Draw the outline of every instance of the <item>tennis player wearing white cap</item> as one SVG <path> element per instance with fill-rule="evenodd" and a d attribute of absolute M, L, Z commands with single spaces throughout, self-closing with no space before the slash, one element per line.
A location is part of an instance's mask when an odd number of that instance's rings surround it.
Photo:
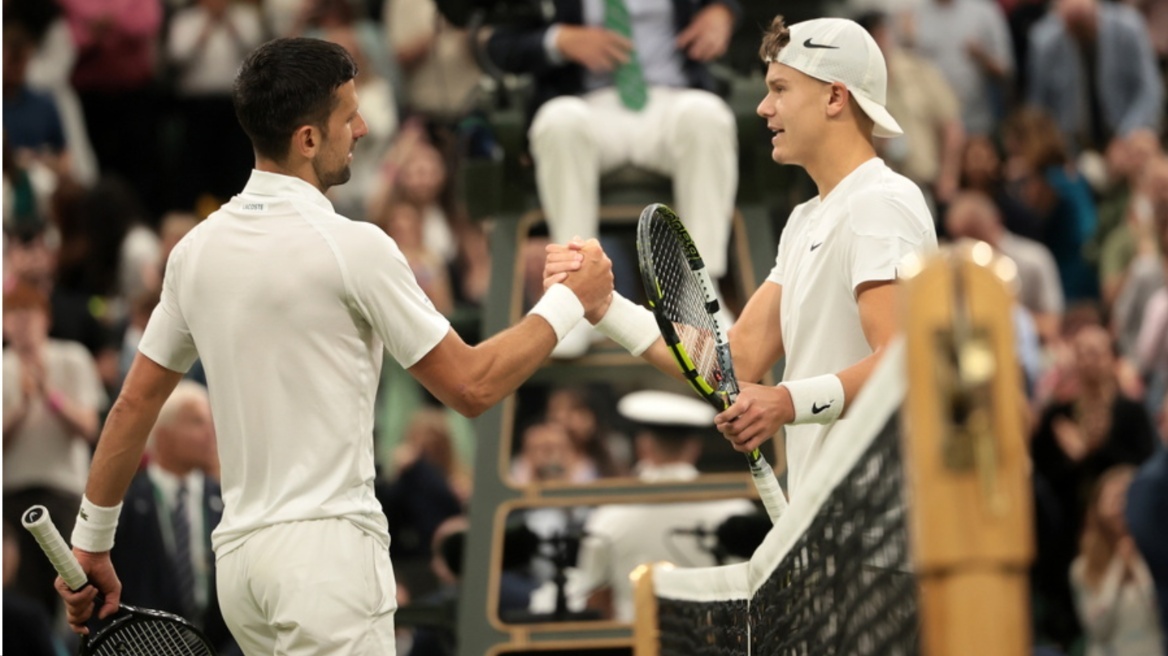
<path fill-rule="evenodd" d="M 785 355 L 784 381 L 775 387 L 744 383 L 737 404 L 716 417 L 716 425 L 738 451 L 749 452 L 786 426 L 789 495 L 795 496 L 832 426 L 860 390 L 896 331 L 895 287 L 898 265 L 906 255 L 936 248 L 934 224 L 921 192 L 911 181 L 889 169 L 876 155 L 872 138 L 899 135 L 902 129 L 884 107 L 888 72 L 882 54 L 870 35 L 855 22 L 843 19 L 814 19 L 787 27 L 779 16 L 765 34 L 760 54 L 767 63 L 767 95 L 756 109 L 773 133 L 773 160 L 803 167 L 818 187 L 818 195 L 793 209 L 781 237 L 775 265 L 765 283 L 754 293 L 729 335 L 739 381 L 757 381 Z M 635 354 L 639 354 L 673 375 L 677 370 L 657 333 L 650 312 L 616 295 L 597 327 Z M 549 249 L 545 283 L 558 282 L 580 257 L 569 249 Z"/>

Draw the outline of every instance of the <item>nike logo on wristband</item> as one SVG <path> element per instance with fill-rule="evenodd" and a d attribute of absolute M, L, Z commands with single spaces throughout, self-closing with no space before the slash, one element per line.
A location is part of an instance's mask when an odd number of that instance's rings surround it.
<path fill-rule="evenodd" d="M 810 49 L 839 49 L 839 47 L 830 45 L 818 44 L 812 42 L 811 38 L 809 38 L 804 41 L 803 46 Z"/>
<path fill-rule="evenodd" d="M 825 405 L 821 406 L 813 402 L 812 409 L 812 414 L 819 414 L 831 407 L 834 402 L 830 402 Z"/>
<path fill-rule="evenodd" d="M 812 252 L 814 251 L 818 248 L 823 245 L 823 241 L 815 244 L 811 245 L 810 250 Z"/>

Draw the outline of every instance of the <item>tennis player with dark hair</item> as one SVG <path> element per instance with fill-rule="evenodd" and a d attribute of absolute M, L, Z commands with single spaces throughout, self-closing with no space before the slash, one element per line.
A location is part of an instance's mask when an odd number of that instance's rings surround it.
<path fill-rule="evenodd" d="M 785 355 L 784 382 L 774 387 L 743 382 L 737 402 L 714 419 L 718 428 L 738 451 L 751 452 L 785 426 L 788 467 L 788 495 L 796 496 L 831 427 L 858 393 L 897 330 L 895 283 L 902 258 L 937 247 L 933 221 L 919 188 L 877 158 L 872 138 L 900 135 L 900 127 L 885 108 L 887 72 L 883 56 L 870 35 L 854 21 L 833 18 L 809 20 L 787 27 L 779 16 L 766 33 L 760 53 L 767 65 L 767 93 L 757 110 L 773 133 L 773 160 L 803 167 L 816 184 L 819 195 L 793 209 L 780 240 L 775 266 L 730 331 L 730 345 L 738 381 L 758 381 Z M 596 328 L 674 376 L 677 367 L 660 337 L 651 313 L 616 294 Z M 584 259 L 574 246 L 549 248 L 544 284 L 556 283 Z"/>
<path fill-rule="evenodd" d="M 73 630 L 84 633 L 97 591 L 104 593 L 103 617 L 117 609 L 121 587 L 109 559 L 120 506 L 161 406 L 197 357 L 205 366 L 218 441 L 224 513 L 212 537 L 222 614 L 245 654 L 393 655 L 395 587 L 389 559 L 386 519 L 374 495 L 373 404 L 384 349 L 445 404 L 469 415 L 478 414 L 517 388 L 546 358 L 561 336 L 612 293 L 611 264 L 595 244 L 585 247 L 587 262 L 579 274 L 550 289 L 523 322 L 476 347 L 467 346 L 424 296 L 399 248 L 376 226 L 336 215 L 324 191 L 347 180 L 354 146 L 367 130 L 357 106 L 355 63 L 341 46 L 313 39 L 277 39 L 249 54 L 235 79 L 234 100 L 238 118 L 253 143 L 257 162 L 245 189 L 182 239 L 168 260 L 161 301 L 148 323 L 134 362 L 101 436 L 73 535 L 73 550 L 95 588 L 72 592 L 58 579 Z"/>

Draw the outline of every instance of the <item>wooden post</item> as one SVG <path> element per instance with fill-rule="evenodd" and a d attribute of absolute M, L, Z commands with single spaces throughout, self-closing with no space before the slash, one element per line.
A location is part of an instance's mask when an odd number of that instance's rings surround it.
<path fill-rule="evenodd" d="M 633 656 L 658 656 L 660 650 L 657 605 L 653 582 L 653 568 L 658 565 L 644 564 L 637 567 L 630 575 L 634 585 L 634 601 L 636 612 L 634 620 L 634 631 L 633 635 L 634 645 Z"/>
<path fill-rule="evenodd" d="M 1033 557 L 1032 500 L 1023 410 L 1025 398 L 1015 351 L 1011 318 L 1012 294 L 1005 283 L 1015 270 L 1011 261 L 996 256 L 986 243 L 964 243 L 928 260 L 905 281 L 905 322 L 909 391 L 904 410 L 904 453 L 911 513 L 910 530 L 919 580 L 922 650 L 927 656 L 1023 656 L 1031 651 L 1028 567 Z"/>

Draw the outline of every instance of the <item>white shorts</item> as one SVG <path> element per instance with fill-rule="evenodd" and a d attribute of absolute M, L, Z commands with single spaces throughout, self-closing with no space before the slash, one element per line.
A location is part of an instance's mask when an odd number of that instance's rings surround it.
<path fill-rule="evenodd" d="M 395 581 L 386 544 L 346 519 L 328 519 L 279 524 L 259 530 L 236 549 L 217 558 L 217 581 L 220 606 L 227 625 L 246 656 L 392 656 L 396 653 L 393 618 L 396 607 Z"/>

